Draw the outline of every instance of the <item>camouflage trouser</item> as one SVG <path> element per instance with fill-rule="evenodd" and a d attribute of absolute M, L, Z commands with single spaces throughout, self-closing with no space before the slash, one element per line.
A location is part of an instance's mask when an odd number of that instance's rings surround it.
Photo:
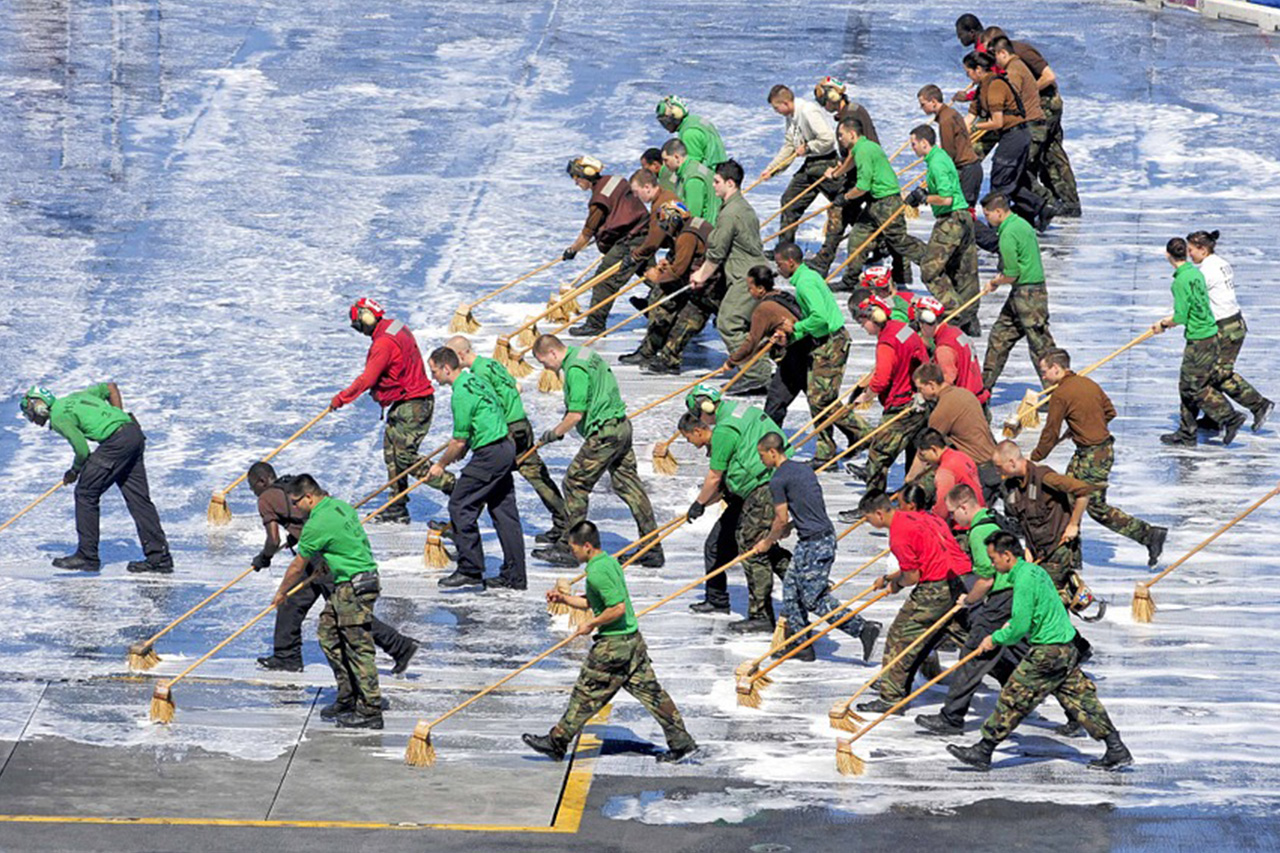
<path fill-rule="evenodd" d="M 387 409 L 383 440 L 383 452 L 388 478 L 395 478 L 398 473 L 407 469 L 419 460 L 419 446 L 429 432 L 433 417 L 434 395 L 395 403 Z M 406 495 L 393 503 L 381 514 L 384 519 L 408 518 L 409 495 Z M 409 486 L 409 477 L 399 477 L 390 488 L 390 494 L 397 494 Z"/>
<path fill-rule="evenodd" d="M 791 563 L 783 579 L 781 616 L 786 619 L 788 635 L 804 630 L 809 623 L 809 614 L 822 616 L 840 607 L 840 602 L 830 591 L 830 574 L 837 552 L 836 533 L 830 533 L 797 542 Z M 840 629 L 855 638 L 859 637 L 865 623 L 861 616 L 855 616 L 841 625 Z"/>
<path fill-rule="evenodd" d="M 1034 561 L 1047 572 L 1057 588 L 1061 593 L 1067 590 L 1070 576 L 1074 573 L 1079 573 L 1083 570 L 1081 540 L 1078 536 L 1073 539 L 1056 546 L 1047 554 L 1042 554 L 1032 545 Z"/>
<path fill-rule="evenodd" d="M 604 423 L 595 433 L 587 437 L 566 471 L 562 486 L 566 516 L 565 533 L 587 518 L 590 494 L 600 479 L 608 472 L 613 491 L 628 505 L 641 537 L 656 528 L 653 509 L 637 470 L 637 465 L 632 443 L 632 424 L 626 418 Z"/>
<path fill-rule="evenodd" d="M 714 312 L 710 304 L 705 299 L 691 298 L 684 301 L 673 321 L 655 357 L 658 362 L 676 367 L 680 366 L 685 348 L 705 327 Z"/>
<path fill-rule="evenodd" d="M 1218 361 L 1220 371 L 1224 377 L 1220 386 L 1223 393 L 1228 397 L 1255 414 L 1265 406 L 1269 401 L 1235 370 L 1235 363 L 1246 337 L 1247 327 L 1241 315 L 1237 315 L 1218 321 L 1219 356 Z"/>
<path fill-rule="evenodd" d="M 728 353 L 734 352 L 749 336 L 751 316 L 757 303 L 755 299 L 750 296 L 745 280 L 730 283 L 720 304 L 717 316 L 716 327 Z M 742 390 L 766 384 L 770 378 L 773 362 L 769 359 L 761 357 L 743 377 L 737 387 Z"/>
<path fill-rule="evenodd" d="M 912 409 L 910 403 L 903 407 L 886 408 L 882 415 L 881 424 L 905 411 L 904 415 L 872 439 L 868 447 L 867 472 L 865 485 L 868 492 L 886 490 L 889 472 L 898 457 L 914 440 L 917 434 L 927 426 L 927 412 Z"/>
<path fill-rule="evenodd" d="M 562 750 L 566 749 L 587 722 L 623 688 L 642 704 L 661 726 L 669 748 L 675 751 L 693 745 L 694 741 L 685 728 L 681 715 L 671 698 L 658 682 L 643 638 L 637 630 L 633 634 L 596 637 L 574 685 L 568 705 L 561 719 L 550 731 L 550 737 Z"/>
<path fill-rule="evenodd" d="M 685 306 L 689 301 L 687 294 L 668 301 L 662 302 L 650 310 L 647 316 L 648 322 L 645 335 L 637 351 L 645 358 L 650 359 L 659 353 L 670 338 L 672 329 Z M 657 288 L 650 296 L 651 303 L 660 299 L 665 295 Z M 705 326 L 705 316 L 701 322 Z M 701 325 L 694 333 L 701 330 Z"/>
<path fill-rule="evenodd" d="M 1116 731 L 1106 711 L 1098 698 L 1095 685 L 1081 670 L 1078 664 L 1079 650 L 1071 643 L 1034 645 L 1018 665 L 1002 689 L 995 710 L 982 726 L 981 735 L 985 739 L 1001 743 L 1048 695 L 1054 695 L 1067 713 L 1068 719 L 1076 721 L 1095 739 L 1101 740 Z"/>
<path fill-rule="evenodd" d="M 915 585 L 889 628 L 883 652 L 882 665 L 889 662 L 945 615 L 953 607 L 958 596 L 966 590 L 960 580 L 920 582 Z M 962 648 L 967 640 L 967 618 L 963 611 L 948 621 L 906 656 L 884 672 L 876 683 L 880 698 L 889 702 L 896 702 L 906 697 L 909 692 L 916 672 L 921 664 L 945 638 L 949 637 Z"/>
<path fill-rule="evenodd" d="M 753 546 L 769 532 L 774 515 L 773 503 L 768 483 L 752 491 L 745 499 L 731 495 L 726 498 L 726 508 L 716 522 L 704 546 L 704 565 L 708 574 Z M 786 549 L 776 545 L 764 554 L 756 555 L 741 564 L 747 581 L 749 600 L 748 617 L 773 619 L 772 589 L 774 574 L 785 578 L 792 556 Z M 722 572 L 706 581 L 706 599 L 717 606 L 729 606 L 726 573 Z"/>
<path fill-rule="evenodd" d="M 784 207 L 802 194 L 808 187 L 821 179 L 826 169 L 839 163 L 838 157 L 833 153 L 823 157 L 809 157 L 805 159 L 799 169 L 794 172 L 780 199 L 780 206 Z M 842 179 L 838 179 L 824 181 L 815 188 L 805 193 L 803 198 L 782 212 L 780 218 L 780 228 L 785 229 L 801 218 L 820 192 L 829 199 L 839 192 Z M 796 242 L 795 228 L 780 235 L 779 242 Z"/>
<path fill-rule="evenodd" d="M 1092 446 L 1078 446 L 1066 469 L 1066 474 L 1090 484 L 1104 487 L 1090 494 L 1087 510 L 1090 517 L 1110 530 L 1144 545 L 1150 541 L 1151 525 L 1107 503 L 1106 498 L 1106 486 L 1114 461 L 1114 438 L 1109 438 L 1102 443 Z"/>
<path fill-rule="evenodd" d="M 1051 191 L 1046 187 L 1041 179 L 1043 172 L 1043 158 L 1047 145 L 1049 130 L 1049 126 L 1047 121 L 1028 123 L 1030 138 L 1026 169 L 1028 182 L 1033 192 L 1046 202 L 1052 202 L 1054 197 Z"/>
<path fill-rule="evenodd" d="M 920 265 L 921 276 L 932 295 L 941 301 L 949 313 L 979 293 L 977 246 L 975 241 L 973 218 L 967 210 L 951 211 L 936 219 Z M 955 326 L 966 327 L 977 317 L 979 304 L 975 303 L 952 321 Z"/>
<path fill-rule="evenodd" d="M 1225 424 L 1235 415 L 1235 411 L 1222 392 L 1222 386 L 1226 376 L 1221 368 L 1219 360 L 1219 341 L 1216 335 L 1200 340 L 1186 340 L 1180 371 L 1179 385 L 1180 405 L 1180 434 L 1192 437 L 1196 436 L 1198 415 L 1201 410 L 1219 424 Z"/>
<path fill-rule="evenodd" d="M 900 257 L 904 263 L 905 284 L 910 282 L 909 266 L 910 262 L 919 263 L 924 254 L 924 243 L 907 232 L 904 216 L 894 214 L 904 205 L 899 194 L 895 194 L 868 202 L 854 221 L 848 240 L 848 249 L 852 259 L 844 269 L 841 282 L 844 290 L 852 290 L 856 288 L 866 260 L 873 246 L 869 245 L 854 255 L 854 250 L 859 248 L 882 225 L 892 217 L 892 222 L 880 232 L 879 239 L 885 243 L 891 252 Z"/>
<path fill-rule="evenodd" d="M 988 390 L 993 389 L 1003 370 L 1013 348 L 1023 337 L 1027 339 L 1030 357 L 1037 376 L 1041 375 L 1039 364 L 1041 356 L 1056 345 L 1049 327 L 1050 319 L 1046 285 L 1040 284 L 1014 285 L 990 331 L 983 367 L 983 384 Z"/>
<path fill-rule="evenodd" d="M 1052 193 L 1063 206 L 1070 210 L 1079 210 L 1080 201 L 1074 173 L 1064 146 L 1064 136 L 1061 122 L 1063 107 L 1061 96 L 1056 93 L 1049 96 L 1042 96 L 1042 107 L 1047 117 L 1047 134 L 1040 155 L 1040 180 Z"/>
<path fill-rule="evenodd" d="M 593 276 L 601 273 L 615 264 L 624 261 L 633 249 L 642 243 L 648 234 L 644 228 L 639 233 L 631 237 L 619 240 L 604 254 Z M 595 306 L 617 293 L 629 280 L 641 270 L 628 271 L 621 270 L 593 285 L 591 305 Z M 584 320 L 585 324 L 600 331 L 606 329 L 608 316 L 618 300 L 614 300 L 605 307 L 594 312 Z"/>
<path fill-rule="evenodd" d="M 824 230 L 824 242 L 819 251 L 806 259 L 806 264 L 825 278 L 835 258 L 848 227 L 850 221 L 855 218 L 856 208 L 843 208 L 834 205 L 828 210 Z"/>
<path fill-rule="evenodd" d="M 829 336 L 825 342 L 813 349 L 807 377 L 806 392 L 811 417 L 815 416 L 833 402 L 839 394 L 850 347 L 849 333 L 842 328 Z M 819 434 L 815 453 L 817 459 L 825 460 L 835 455 L 837 451 L 832 429 L 839 429 L 849 443 L 854 443 L 869 431 L 869 425 L 850 407 L 847 412 Z M 820 419 L 825 421 L 829 414 Z"/>
<path fill-rule="evenodd" d="M 375 657 L 375 647 L 371 632 L 374 605 L 378 596 L 376 592 L 357 596 L 350 582 L 338 583 L 319 617 L 317 629 L 318 641 L 333 671 L 337 685 L 337 701 L 340 705 L 354 702 L 358 713 L 369 714 L 381 713 L 381 696 Z"/>

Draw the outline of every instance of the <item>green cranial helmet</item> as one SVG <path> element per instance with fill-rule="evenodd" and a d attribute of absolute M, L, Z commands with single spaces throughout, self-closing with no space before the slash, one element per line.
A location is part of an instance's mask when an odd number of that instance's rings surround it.
<path fill-rule="evenodd" d="M 48 421 L 51 408 L 56 399 L 50 391 L 42 386 L 33 385 L 26 393 L 22 399 L 20 405 L 22 413 L 32 422 L 42 426 Z"/>
<path fill-rule="evenodd" d="M 709 383 L 703 382 L 695 386 L 686 397 L 686 406 L 688 411 L 695 415 L 708 414 L 713 413 L 722 399 L 722 391 Z"/>
<path fill-rule="evenodd" d="M 674 130 L 688 114 L 688 108 L 683 99 L 674 95 L 668 95 L 659 101 L 656 108 L 656 116 L 659 122 L 669 130 Z"/>

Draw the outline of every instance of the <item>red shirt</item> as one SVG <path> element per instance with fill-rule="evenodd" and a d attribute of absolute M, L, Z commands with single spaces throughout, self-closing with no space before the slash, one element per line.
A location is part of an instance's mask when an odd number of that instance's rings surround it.
<path fill-rule="evenodd" d="M 383 408 L 402 400 L 421 398 L 432 395 L 434 390 L 427 375 L 421 353 L 414 335 L 401 321 L 384 318 L 375 327 L 364 370 L 350 386 L 336 395 L 333 402 L 340 406 L 350 404 L 365 391 L 371 389 L 371 395 Z"/>
<path fill-rule="evenodd" d="M 980 403 L 986 403 L 991 397 L 990 391 L 984 387 L 981 365 L 973 348 L 971 339 L 959 329 L 948 324 L 941 324 L 935 329 L 933 338 L 935 346 L 934 361 L 942 371 L 945 379 L 950 384 L 971 391 L 978 399 Z"/>
<path fill-rule="evenodd" d="M 907 324 L 897 320 L 889 319 L 878 336 L 875 367 L 870 384 L 870 390 L 878 395 L 881 403 L 886 409 L 904 406 L 910 402 L 914 394 L 911 376 L 916 367 L 928 361 L 928 353 L 923 341 Z"/>
<path fill-rule="evenodd" d="M 956 485 L 963 484 L 969 485 L 974 491 L 980 506 L 985 506 L 983 499 L 983 492 L 976 465 L 972 459 L 964 452 L 953 448 L 945 448 L 935 473 L 936 500 L 933 510 L 934 514 L 945 520 L 949 516 L 945 497 Z"/>
<path fill-rule="evenodd" d="M 920 572 L 920 582 L 940 581 L 966 574 L 972 570 L 969 558 L 961 548 L 944 520 L 929 512 L 898 510 L 894 515 L 889 528 L 890 548 L 902 572 Z"/>

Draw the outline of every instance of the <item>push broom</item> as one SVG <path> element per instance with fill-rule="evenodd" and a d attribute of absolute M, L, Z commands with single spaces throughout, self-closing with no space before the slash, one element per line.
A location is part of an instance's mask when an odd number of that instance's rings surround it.
<path fill-rule="evenodd" d="M 505 366 L 516 379 L 527 377 L 533 370 L 525 362 L 514 358 L 511 347 L 512 338 L 519 338 L 521 334 L 541 320 L 550 316 L 552 312 L 566 305 L 580 294 L 593 287 L 600 281 L 616 273 L 621 266 L 621 261 L 593 276 L 582 284 L 559 296 L 543 312 L 527 320 L 508 334 L 498 338 L 493 355 L 494 359 Z"/>
<path fill-rule="evenodd" d="M 634 555 L 636 559 L 652 549 L 649 543 L 663 539 L 667 533 L 672 532 L 687 520 L 687 515 L 681 515 L 630 542 L 611 555 L 616 559 L 633 549 L 644 547 L 644 550 Z M 568 594 L 574 584 L 586 578 L 585 570 L 572 578 L 558 578 L 554 586 L 558 591 Z M 567 614 L 571 608 L 559 602 L 553 603 L 548 602 L 547 613 L 553 616 Z M 628 560 L 628 565 L 635 560 Z"/>
<path fill-rule="evenodd" d="M 10 526 L 29 511 L 41 503 L 65 485 L 65 481 L 59 480 L 56 484 L 47 490 L 37 498 L 14 515 L 0 526 L 0 531 Z"/>
<path fill-rule="evenodd" d="M 786 157 L 775 169 L 763 174 L 741 191 L 745 193 L 750 191 L 764 182 L 771 179 L 784 170 L 796 159 L 797 155 L 793 152 Z"/>
<path fill-rule="evenodd" d="M 246 479 L 248 475 L 247 470 L 226 487 L 213 493 L 207 511 L 207 518 L 209 523 L 220 526 L 228 524 L 232 517 L 225 495 Z M 313 427 L 322 419 L 334 410 L 330 407 L 326 407 L 323 411 L 309 421 L 291 436 L 264 457 L 259 461 L 267 462 L 276 456 L 290 444 Z"/>
<path fill-rule="evenodd" d="M 464 303 L 457 308 L 449 326 L 449 332 L 454 333 L 472 333 L 481 328 L 481 324 L 474 318 L 473 311 L 479 305 L 505 292 L 516 285 L 561 262 L 563 258 L 559 257 L 545 263 L 469 303 Z"/>

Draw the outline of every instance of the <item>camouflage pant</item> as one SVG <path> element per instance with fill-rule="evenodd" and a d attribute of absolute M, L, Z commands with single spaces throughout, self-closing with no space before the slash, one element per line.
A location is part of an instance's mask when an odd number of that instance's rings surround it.
<path fill-rule="evenodd" d="M 350 582 L 337 584 L 319 617 L 317 631 L 319 643 L 333 671 L 337 685 L 337 700 L 339 704 L 355 703 L 357 712 L 367 714 L 381 713 L 381 696 L 375 657 L 375 647 L 371 632 L 374 604 L 379 596 L 375 593 L 357 596 Z"/>
<path fill-rule="evenodd" d="M 751 316 L 757 303 L 749 294 L 745 279 L 739 282 L 731 282 L 728 287 L 718 309 L 716 328 L 721 336 L 727 352 L 732 353 L 749 337 Z M 773 363 L 770 359 L 762 358 L 741 378 L 738 388 L 742 390 L 766 384 L 770 378 Z"/>
<path fill-rule="evenodd" d="M 902 407 L 885 409 L 882 415 L 881 424 L 905 411 L 904 415 L 870 441 L 868 452 L 866 484 L 867 491 L 885 491 L 890 470 L 900 454 L 909 447 L 919 432 L 927 426 L 927 414 L 923 411 L 912 410 L 909 405 Z"/>
<path fill-rule="evenodd" d="M 653 509 L 637 470 L 637 465 L 632 443 L 632 424 L 624 418 L 604 424 L 591 436 L 587 437 L 566 471 L 562 486 L 566 516 L 565 533 L 587 518 L 590 495 L 595 486 L 607 472 L 610 476 L 612 489 L 628 506 L 642 536 L 656 528 Z"/>
<path fill-rule="evenodd" d="M 773 503 L 768 483 L 752 491 L 745 499 L 731 495 L 726 498 L 726 507 L 714 526 L 704 546 L 704 564 L 708 573 L 731 560 L 757 543 L 770 529 L 774 515 Z M 773 576 L 785 577 L 793 555 L 785 549 L 776 545 L 764 554 L 754 556 L 741 564 L 746 578 L 749 597 L 748 617 L 773 619 L 772 591 Z M 719 606 L 729 606 L 726 573 L 722 572 L 706 582 L 706 599 Z"/>
<path fill-rule="evenodd" d="M 1071 210 L 1079 210 L 1080 201 L 1074 173 L 1064 146 L 1064 136 L 1061 122 L 1063 107 L 1061 96 L 1055 92 L 1049 96 L 1042 96 L 1042 107 L 1047 117 L 1047 132 L 1040 155 L 1040 180 L 1064 207 Z"/>
<path fill-rule="evenodd" d="M 806 259 L 806 264 L 825 278 L 835 258 L 850 222 L 855 216 L 855 209 L 833 206 L 828 210 L 824 230 L 824 242 L 819 251 Z"/>
<path fill-rule="evenodd" d="M 1101 444 L 1089 447 L 1078 446 L 1066 469 L 1066 474 L 1090 484 L 1104 487 L 1090 494 L 1087 510 L 1090 517 L 1112 531 L 1144 545 L 1150 541 L 1151 525 L 1107 503 L 1106 498 L 1106 486 L 1114 461 L 1114 439 L 1109 438 Z"/>
<path fill-rule="evenodd" d="M 783 358 L 779 360 L 773 377 L 770 381 L 765 406 L 766 414 L 779 425 L 784 425 L 788 407 L 801 391 L 805 391 L 811 416 L 815 416 L 838 397 L 850 346 L 848 332 L 842 328 L 829 336 L 820 345 L 805 347 L 803 341 L 789 346 Z M 837 453 L 832 430 L 839 429 L 851 444 L 868 430 L 867 423 L 850 408 L 846 413 L 818 435 L 816 459 L 828 459 Z"/>
<path fill-rule="evenodd" d="M 642 229 L 639 233 L 631 237 L 619 240 L 604 254 L 593 276 L 597 275 L 617 263 L 624 261 L 633 249 L 641 244 L 647 235 L 646 230 Z M 618 271 L 593 286 L 591 305 L 595 306 L 616 294 L 639 270 L 634 271 Z M 616 303 L 616 299 L 605 307 L 594 312 L 584 320 L 586 324 L 601 331 L 606 328 L 608 315 Z"/>
<path fill-rule="evenodd" d="M 1269 401 L 1235 370 L 1235 363 L 1246 337 L 1247 327 L 1241 315 L 1237 314 L 1233 317 L 1218 321 L 1219 358 L 1218 362 L 1221 373 L 1225 376 L 1220 386 L 1223 393 L 1228 397 L 1255 414 L 1266 405 Z"/>
<path fill-rule="evenodd" d="M 429 432 L 432 421 L 434 408 L 434 395 L 395 403 L 386 411 L 386 424 L 383 437 L 383 454 L 389 480 L 419 461 L 419 446 Z M 384 519 L 407 518 L 409 497 L 406 495 L 390 505 L 381 515 Z M 397 494 L 409 486 L 408 476 L 398 478 L 391 487 L 391 494 Z"/>
<path fill-rule="evenodd" d="M 1040 374 L 1039 363 L 1041 356 L 1056 345 L 1049 327 L 1050 319 L 1046 285 L 1040 284 L 1014 285 L 1002 308 L 997 320 L 990 331 L 983 367 L 984 388 L 993 389 L 1003 370 L 1013 348 L 1024 336 L 1027 340 L 1031 361 L 1038 377 Z"/>
<path fill-rule="evenodd" d="M 980 288 L 978 273 L 977 245 L 975 241 L 973 217 L 965 210 L 951 212 L 935 219 L 934 225 L 920 265 L 921 276 L 932 295 L 944 304 L 948 314 L 977 294 Z M 953 321 L 956 326 L 965 327 L 977 317 L 979 306 L 975 302 Z"/>
<path fill-rule="evenodd" d="M 661 343 L 655 358 L 658 362 L 677 367 L 681 364 L 684 350 L 687 346 L 705 327 L 714 312 L 713 307 L 704 299 L 692 298 L 685 301 L 674 318 L 665 338 L 665 343 Z"/>
<path fill-rule="evenodd" d="M 794 172 L 780 199 L 780 206 L 786 206 L 799 196 L 811 185 L 820 180 L 827 168 L 838 164 L 839 160 L 834 153 L 824 157 L 809 157 L 804 160 L 800 168 Z M 841 179 L 823 181 L 815 188 L 804 193 L 803 198 L 784 211 L 780 218 L 780 228 L 785 229 L 801 218 L 820 192 L 830 200 L 840 189 Z M 796 242 L 794 228 L 779 237 L 779 242 Z"/>
<path fill-rule="evenodd" d="M 1034 193 L 1046 202 L 1052 202 L 1054 197 L 1051 191 L 1044 184 L 1040 178 L 1043 173 L 1043 157 L 1048 144 L 1049 126 L 1047 121 L 1040 121 L 1028 124 L 1030 139 L 1026 169 L 1026 175 L 1028 183 Z"/>
<path fill-rule="evenodd" d="M 883 652 L 882 665 L 889 662 L 945 615 L 954 606 L 956 598 L 964 592 L 964 586 L 959 580 L 949 581 L 920 582 L 915 585 L 889 628 Z M 921 664 L 945 638 L 949 637 L 962 648 L 967 640 L 967 620 L 962 612 L 949 620 L 911 652 L 884 672 L 876 683 L 880 698 L 889 702 L 896 702 L 906 697 L 909 692 L 916 672 Z"/>
<path fill-rule="evenodd" d="M 1226 376 L 1220 366 L 1218 336 L 1214 336 L 1200 340 L 1186 340 L 1180 371 L 1179 385 L 1180 405 L 1180 434 L 1195 437 L 1198 413 L 1202 411 L 1219 424 L 1227 423 L 1236 413 L 1221 391 Z"/>
<path fill-rule="evenodd" d="M 791 563 L 783 579 L 781 616 L 786 619 L 788 634 L 794 634 L 806 628 L 809 623 L 809 614 L 822 616 L 835 610 L 841 604 L 830 591 L 830 574 L 837 552 L 837 543 L 834 531 L 824 535 L 797 542 Z M 856 638 L 860 635 L 865 621 L 860 616 L 855 616 L 840 626 L 840 630 Z M 839 619 L 844 613 L 832 618 Z"/>
<path fill-rule="evenodd" d="M 596 636 L 572 691 L 568 706 L 559 722 L 551 729 L 550 737 L 562 749 L 566 749 L 588 721 L 615 696 L 623 688 L 639 701 L 661 726 L 669 748 L 675 751 L 693 745 L 694 741 L 685 728 L 681 715 L 671 698 L 658 682 L 643 638 L 638 631 L 628 635 Z"/>
<path fill-rule="evenodd" d="M 918 239 L 908 234 L 903 215 L 893 216 L 903 205 L 901 197 L 896 193 L 884 198 L 872 200 L 865 205 L 853 223 L 848 242 L 848 248 L 851 258 L 843 273 L 841 285 L 846 291 L 856 288 L 866 260 L 873 246 L 869 245 L 863 248 L 854 256 L 854 250 L 859 248 L 879 227 L 892 218 L 892 222 L 880 232 L 879 238 L 891 251 L 905 262 L 906 283 L 910 281 L 909 262 L 919 263 L 924 254 L 924 244 Z"/>
<path fill-rule="evenodd" d="M 637 351 L 644 357 L 651 359 L 659 353 L 670 338 L 672 329 L 688 300 L 687 294 L 662 303 L 648 312 L 646 333 Z M 651 302 L 662 298 L 664 294 L 656 288 L 650 296 Z M 701 330 L 700 326 L 693 334 Z M 705 317 L 701 324 L 705 325 Z"/>
<path fill-rule="evenodd" d="M 1034 561 L 1046 571 L 1060 592 L 1067 590 L 1070 576 L 1074 573 L 1079 573 L 1083 570 L 1081 540 L 1078 535 L 1076 538 L 1056 546 L 1046 554 L 1041 554 L 1036 546 L 1032 545 Z"/>
<path fill-rule="evenodd" d="M 982 726 L 981 733 L 984 739 L 1001 743 L 1049 694 L 1056 697 L 1066 712 L 1069 719 L 1078 722 L 1095 739 L 1101 740 L 1116 731 L 1098 697 L 1095 685 L 1079 668 L 1077 647 L 1070 643 L 1032 646 L 1003 687 L 995 710 Z"/>

